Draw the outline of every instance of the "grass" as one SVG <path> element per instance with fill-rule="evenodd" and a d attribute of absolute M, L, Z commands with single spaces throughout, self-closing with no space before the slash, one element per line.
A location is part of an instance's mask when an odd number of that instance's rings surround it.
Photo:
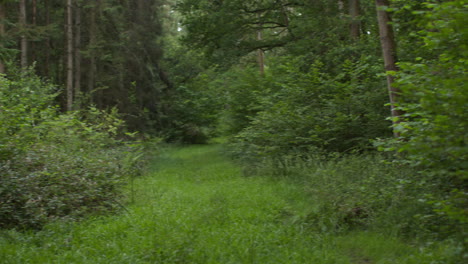
<path fill-rule="evenodd" d="M 315 202 L 302 185 L 287 180 L 261 176 L 249 177 L 242 176 L 241 169 L 219 153 L 219 145 L 207 145 L 168 149 L 156 158 L 148 175 L 135 180 L 133 200 L 121 215 L 95 218 L 79 223 L 53 223 L 38 232 L 23 233 L 12 230 L 5 230 L 0 232 L 0 263 L 185 263 L 318 263 L 340 264 L 345 263 L 436 263 L 437 251 L 428 254 L 397 239 L 366 231 L 341 233 L 318 231 L 306 219 Z"/>

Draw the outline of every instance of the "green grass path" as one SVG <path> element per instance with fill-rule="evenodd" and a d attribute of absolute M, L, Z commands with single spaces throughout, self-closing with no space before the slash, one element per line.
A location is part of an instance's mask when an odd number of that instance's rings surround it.
<path fill-rule="evenodd" d="M 82 223 L 54 224 L 35 234 L 23 234 L 12 231 L 4 231 L 0 237 L 0 263 L 198 263 L 202 264 L 213 263 L 328 263 L 332 264 L 347 263 L 376 263 L 365 256 L 366 251 L 378 252 L 380 247 L 388 249 L 389 243 L 381 243 L 382 237 L 365 235 L 360 243 L 361 235 L 354 235 L 352 240 L 334 237 L 325 233 L 310 230 L 303 216 L 313 201 L 306 197 L 300 186 L 285 181 L 256 177 L 242 177 L 239 167 L 221 155 L 217 145 L 209 145 L 167 150 L 155 160 L 150 173 L 134 182 L 134 202 L 129 204 L 126 212 L 116 216 L 97 218 Z M 407 254 L 402 246 L 393 250 L 387 261 L 380 254 L 378 263 L 393 263 L 398 254 Z M 357 246 L 376 242 L 375 246 L 369 245 L 361 247 Z"/>

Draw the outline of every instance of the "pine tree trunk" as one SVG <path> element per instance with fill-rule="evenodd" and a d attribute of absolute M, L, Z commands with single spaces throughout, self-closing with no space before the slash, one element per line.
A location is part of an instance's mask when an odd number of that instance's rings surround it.
<path fill-rule="evenodd" d="M 74 43 L 75 43 L 74 47 L 75 73 L 74 79 L 75 99 L 75 106 L 78 110 L 80 108 L 81 88 L 81 55 L 80 51 L 81 47 L 81 8 L 77 2 L 77 5 L 75 11 L 75 36 Z"/>
<path fill-rule="evenodd" d="M 258 49 L 258 62 L 260 73 L 263 76 L 265 73 L 265 66 L 264 51 L 262 49 Z M 257 34 L 258 34 L 258 40 L 262 40 L 262 32 L 260 29 Z"/>
<path fill-rule="evenodd" d="M 21 57 L 20 62 L 23 69 L 27 67 L 28 65 L 28 44 L 27 37 L 25 32 L 26 28 L 26 0 L 20 0 L 19 4 L 20 4 L 19 24 L 21 29 L 20 40 Z"/>
<path fill-rule="evenodd" d="M 96 6 L 100 3 L 96 0 L 92 7 L 89 19 L 89 47 L 88 47 L 90 59 L 89 57 L 89 66 L 87 83 L 87 87 L 88 93 L 92 94 L 94 89 L 95 78 L 96 66 L 95 50 L 96 40 L 97 29 L 96 22 L 96 11 L 98 7 Z"/>
<path fill-rule="evenodd" d="M 389 14 L 384 10 L 382 8 L 389 6 L 388 0 L 376 0 L 377 13 L 379 28 L 379 32 L 381 45 L 384 61 L 386 71 L 397 71 L 399 70 L 396 64 L 397 60 L 396 49 L 396 45 L 394 35 L 393 28 L 391 24 L 391 18 Z M 396 103 L 398 102 L 398 98 L 401 92 L 399 89 L 393 86 L 394 80 L 394 76 L 387 74 L 387 85 L 389 93 L 390 102 L 391 106 L 391 113 L 394 125 L 398 123 L 403 113 L 399 110 L 396 109 Z M 399 137 L 398 133 L 394 131 L 394 137 Z"/>
<path fill-rule="evenodd" d="M 67 65 L 66 70 L 67 68 L 67 82 L 66 86 L 67 96 L 67 102 L 66 107 L 67 111 L 71 111 L 73 106 L 73 75 L 74 71 L 73 66 L 73 54 L 74 56 L 73 47 L 73 11 L 72 0 L 67 0 L 67 20 L 66 24 L 67 32 L 67 57 L 66 61 Z"/>
<path fill-rule="evenodd" d="M 349 13 L 351 18 L 350 27 L 350 35 L 352 39 L 358 39 L 360 35 L 360 31 L 361 25 L 359 18 L 360 14 L 359 9 L 360 11 L 360 4 L 359 0 L 349 0 Z"/>
<path fill-rule="evenodd" d="M 50 63 L 50 54 L 51 44 L 51 40 L 49 36 L 48 35 L 46 40 L 45 55 L 45 59 L 44 76 L 48 76 L 50 77 L 49 73 Z M 50 7 L 49 0 L 45 0 L 46 18 L 46 25 L 50 25 Z"/>
<path fill-rule="evenodd" d="M 265 63 L 264 52 L 262 49 L 258 49 L 258 52 L 257 57 L 260 74 L 263 76 L 265 72 Z M 261 27 L 262 27 L 262 23 L 260 23 L 259 26 L 259 28 L 257 32 L 257 39 L 258 41 L 262 41 L 263 39 L 263 35 Z M 260 13 L 258 16 L 259 20 L 261 19 Z"/>
<path fill-rule="evenodd" d="M 0 3 L 0 38 L 2 38 L 5 34 L 5 26 L 4 22 L 5 18 L 5 7 L 3 3 Z M 5 73 L 6 73 L 5 65 L 3 61 L 2 62 L 0 57 L 0 74 Z M 0 41 L 0 50 L 3 46 L 3 45 Z"/>
<path fill-rule="evenodd" d="M 32 3 L 32 23 L 33 27 L 36 27 L 37 23 L 37 0 L 33 0 Z M 31 56 L 32 62 L 35 62 L 36 60 L 36 46 L 34 42 L 31 42 Z"/>

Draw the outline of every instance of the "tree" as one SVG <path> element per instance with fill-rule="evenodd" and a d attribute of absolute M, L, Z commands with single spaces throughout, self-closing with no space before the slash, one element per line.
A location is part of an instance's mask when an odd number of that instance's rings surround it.
<path fill-rule="evenodd" d="M 67 18 L 66 24 L 67 32 L 66 37 L 67 35 L 67 56 L 66 54 L 67 61 L 66 68 L 67 72 L 67 76 L 66 81 L 67 79 L 66 87 L 67 95 L 67 99 L 66 110 L 71 111 L 73 107 L 73 78 L 74 70 L 73 57 L 74 53 L 73 44 L 73 0 L 67 0 L 66 10 Z"/>
<path fill-rule="evenodd" d="M 361 24 L 359 19 L 360 13 L 360 1 L 358 0 L 349 0 L 349 11 L 351 20 L 350 27 L 350 35 L 352 39 L 358 39 L 360 35 Z"/>
<path fill-rule="evenodd" d="M 74 29 L 75 27 L 74 42 L 74 64 L 75 62 L 74 68 L 75 72 L 74 73 L 74 89 L 75 107 L 79 109 L 82 102 L 80 101 L 81 95 L 81 2 L 76 0 L 75 5 L 75 22 Z"/>
<path fill-rule="evenodd" d="M 3 41 L 1 41 L 2 38 L 4 38 L 5 32 L 5 18 L 6 20 L 5 11 L 5 7 L 3 2 L 0 2 L 0 51 L 3 49 L 4 49 Z M 0 74 L 5 73 L 5 65 L 2 57 L 0 57 Z M 0 54 L 1 56 L 1 52 Z"/>
<path fill-rule="evenodd" d="M 291 16 L 297 15 L 292 7 L 302 7 L 301 1 L 242 1 L 238 0 L 232 1 L 202 1 L 186 0 L 180 2 L 176 9 L 183 15 L 183 25 L 186 31 L 185 40 L 194 46 L 205 50 L 216 63 L 225 65 L 236 62 L 241 57 L 254 52 L 258 53 L 258 57 L 261 61 L 261 51 L 271 50 L 279 47 L 283 47 L 294 39 L 294 35 L 290 33 L 291 27 L 289 21 Z M 223 27 L 216 26 L 222 23 Z"/>
<path fill-rule="evenodd" d="M 96 53 L 95 51 L 97 43 L 97 25 L 96 18 L 100 5 L 101 0 L 97 0 L 92 3 L 90 8 L 89 23 L 89 40 L 87 49 L 88 51 L 89 65 L 88 69 L 87 82 L 87 91 L 92 94 L 94 92 L 95 84 L 96 62 Z"/>
<path fill-rule="evenodd" d="M 21 54 L 21 60 L 20 60 L 22 68 L 26 68 L 28 65 L 28 42 L 26 34 L 27 19 L 26 6 L 26 0 L 20 0 L 19 5 L 20 12 L 19 15 L 19 23 L 21 34 L 20 40 Z"/>
<path fill-rule="evenodd" d="M 385 65 L 385 69 L 387 72 L 387 84 L 389 95 L 391 108 L 391 112 L 393 123 L 396 124 L 398 123 L 402 113 L 397 107 L 398 98 L 401 93 L 401 90 L 393 85 L 395 78 L 391 72 L 397 72 L 398 68 L 396 64 L 397 60 L 396 49 L 396 44 L 393 29 L 391 22 L 391 16 L 386 10 L 389 6 L 388 0 L 376 0 L 376 4 L 380 39 L 382 51 L 383 56 Z M 399 134 L 395 129 L 394 136 L 398 138 Z"/>

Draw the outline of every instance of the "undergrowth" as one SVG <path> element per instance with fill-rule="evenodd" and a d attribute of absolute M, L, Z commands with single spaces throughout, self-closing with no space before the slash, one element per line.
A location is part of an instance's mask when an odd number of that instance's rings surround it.
<path fill-rule="evenodd" d="M 15 72 L 7 77 L 0 76 L 0 228 L 33 229 L 40 229 L 48 223 L 58 220 L 78 220 L 93 215 L 112 212 L 121 209 L 122 187 L 132 177 L 141 171 L 141 146 L 129 144 L 121 139 L 124 134 L 123 123 L 116 110 L 107 111 L 99 110 L 93 107 L 79 111 L 61 113 L 55 104 L 56 88 L 36 76 L 31 71 Z"/>
<path fill-rule="evenodd" d="M 151 163 L 151 169 L 142 177 L 135 178 L 133 189 L 128 185 L 128 193 L 134 192 L 133 200 L 124 204 L 127 210 L 120 215 L 93 218 L 80 223 L 57 222 L 46 225 L 44 229 L 38 232 L 22 233 L 7 229 L 0 233 L 0 257 L 4 263 L 205 263 L 356 263 L 457 263 L 452 256 L 456 253 L 451 243 L 420 244 L 403 239 L 393 232 L 394 225 L 374 229 L 368 228 L 344 228 L 343 224 L 337 225 L 339 217 L 325 205 L 333 201 L 333 185 L 328 178 L 328 198 L 312 190 L 313 184 L 304 184 L 310 175 L 297 181 L 287 177 L 272 177 L 266 174 L 243 176 L 241 168 L 220 154 L 218 145 L 177 148 L 163 148 Z M 329 176 L 336 176 L 341 167 L 350 169 L 350 164 L 337 162 L 335 171 L 331 165 L 322 164 L 315 169 L 317 185 Z M 366 218 L 356 218 L 355 227 L 366 225 Z M 353 175 L 358 181 L 361 176 L 355 175 L 357 171 L 350 171 L 347 176 Z M 367 218 L 376 217 L 373 211 L 367 211 Z M 335 185 L 341 188 L 334 193 L 345 189 L 342 183 Z"/>
<path fill-rule="evenodd" d="M 315 202 L 309 204 L 298 221 L 305 223 L 312 231 L 338 235 L 353 232 L 370 232 L 407 241 L 427 253 L 432 250 L 430 244 L 444 245 L 443 258 L 433 263 L 461 263 L 467 261 L 466 248 L 466 226 L 449 218 L 442 212 L 437 212 L 437 200 L 446 195 L 446 191 L 430 180 L 415 167 L 408 166 L 400 162 L 389 162 L 389 156 L 385 153 L 318 155 L 301 153 L 274 157 L 245 155 L 237 155 L 245 176 L 252 177 L 262 175 L 277 179 L 282 179 L 303 186 L 302 192 Z"/>

